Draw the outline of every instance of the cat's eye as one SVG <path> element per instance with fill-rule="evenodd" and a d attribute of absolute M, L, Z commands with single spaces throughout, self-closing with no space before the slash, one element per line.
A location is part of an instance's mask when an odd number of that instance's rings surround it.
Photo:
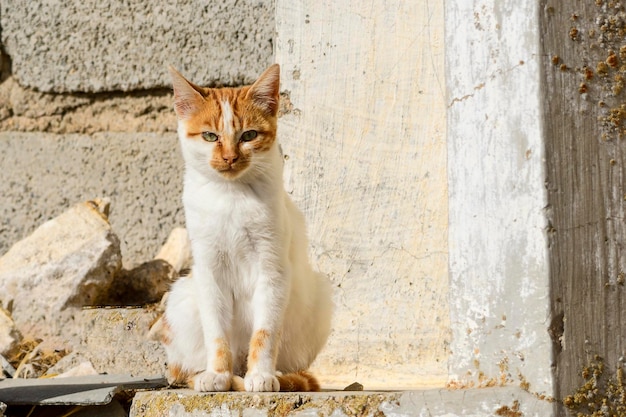
<path fill-rule="evenodd" d="M 216 133 L 206 131 L 201 133 L 201 135 L 204 140 L 208 142 L 214 142 L 218 140 L 218 137 Z"/>
<path fill-rule="evenodd" d="M 258 134 L 258 132 L 254 130 L 250 130 L 242 133 L 240 137 L 240 141 L 245 142 L 251 141 L 252 140 L 256 138 Z"/>

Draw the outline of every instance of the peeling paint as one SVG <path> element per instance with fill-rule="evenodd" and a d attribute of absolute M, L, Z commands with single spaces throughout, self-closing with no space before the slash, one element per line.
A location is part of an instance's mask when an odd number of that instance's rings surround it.
<path fill-rule="evenodd" d="M 448 107 L 449 244 L 450 248 L 452 351 L 449 363 L 450 379 L 455 384 L 485 386 L 526 382 L 530 390 L 544 394 L 552 392 L 551 361 L 551 344 L 547 332 L 549 309 L 548 289 L 549 277 L 545 213 L 546 199 L 540 93 L 538 6 L 537 2 L 505 0 L 490 5 L 478 0 L 446 3 L 446 53 L 447 83 L 449 97 L 463 97 L 468 90 L 473 90 L 471 100 L 459 101 Z"/>

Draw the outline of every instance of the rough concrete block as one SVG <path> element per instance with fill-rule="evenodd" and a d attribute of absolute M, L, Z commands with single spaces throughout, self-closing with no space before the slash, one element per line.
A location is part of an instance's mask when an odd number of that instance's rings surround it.
<path fill-rule="evenodd" d="M 69 205 L 96 197 L 108 197 L 111 201 L 110 224 L 120 239 L 124 266 L 128 269 L 153 258 L 174 228 L 184 223 L 181 199 L 183 162 L 175 134 L 122 134 L 106 133 L 89 136 L 78 135 L 29 134 L 0 132 L 0 149 L 4 150 L 0 169 L 0 193 L 2 200 L 0 207 L 0 254 L 5 252 L 13 243 L 32 232 L 38 225 L 66 210 Z"/>
<path fill-rule="evenodd" d="M 164 2 L 157 0 L 145 0 L 130 2 L 119 0 L 107 1 L 85 0 L 76 3 L 53 0 L 39 2 L 35 8 L 32 3 L 19 0 L 4 0 L 0 5 L 0 20 L 2 43 L 12 62 L 13 73 L 22 85 L 49 92 L 77 92 L 126 91 L 168 86 L 167 64 L 173 64 L 188 77 L 201 84 L 220 83 L 234 85 L 252 81 L 272 61 L 274 28 L 273 2 L 269 0 L 239 0 Z"/>
<path fill-rule="evenodd" d="M 298 417 L 339 416 L 375 416 L 413 417 L 422 416 L 443 417 L 470 416 L 474 417 L 491 416 L 505 416 L 546 417 L 553 415 L 553 406 L 551 402 L 540 399 L 516 387 L 491 388 L 464 390 L 432 390 L 393 392 L 362 392 L 278 393 L 199 393 L 187 390 L 169 390 L 136 393 L 130 412 L 130 417 L 147 416 L 192 417 L 209 415 L 234 416 L 263 416 L 274 415 Z"/>

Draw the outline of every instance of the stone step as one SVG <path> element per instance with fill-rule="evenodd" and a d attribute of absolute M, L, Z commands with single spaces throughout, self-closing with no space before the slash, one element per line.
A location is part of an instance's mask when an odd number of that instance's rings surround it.
<path fill-rule="evenodd" d="M 541 417 L 553 415 L 553 403 L 513 386 L 475 389 L 433 389 L 414 391 L 366 391 L 356 392 L 334 391 L 310 393 L 200 393 L 189 390 L 169 390 L 140 392 L 135 395 L 130 412 L 131 417 L 149 416 L 154 417 L 185 417 L 216 416 L 225 417 L 236 416 L 250 417 L 273 416 L 310 417 L 324 416 L 341 417 L 364 416 L 415 417 L 419 416 L 442 417 L 468 416 Z"/>

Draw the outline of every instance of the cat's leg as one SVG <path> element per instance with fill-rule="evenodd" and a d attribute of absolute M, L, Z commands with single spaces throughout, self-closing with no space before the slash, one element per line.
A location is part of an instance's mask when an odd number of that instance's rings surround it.
<path fill-rule="evenodd" d="M 285 272 L 281 273 L 268 268 L 259 272 L 257 284 L 252 301 L 252 308 L 254 312 L 253 330 L 249 345 L 247 361 L 247 371 L 244 379 L 245 389 L 249 391 L 280 391 L 280 385 L 276 375 L 276 362 L 281 329 L 284 316 L 285 307 L 288 297 L 288 282 L 285 277 Z"/>
<path fill-rule="evenodd" d="M 204 370 L 196 375 L 191 380 L 193 389 L 200 391 L 227 391 L 231 388 L 233 373 L 232 355 L 228 335 L 224 329 L 231 320 L 232 308 L 232 297 L 224 296 L 209 270 L 196 262 L 193 269 L 193 278 L 195 285 L 195 290 L 194 294 L 198 308 L 202 328 L 206 359 Z"/>
<path fill-rule="evenodd" d="M 152 327 L 150 331 L 152 337 L 159 340 L 163 344 L 167 354 L 167 358 L 169 374 L 169 382 L 174 385 L 187 385 L 191 377 L 204 369 L 205 359 L 203 354 L 204 348 L 202 329 L 199 319 L 198 309 L 193 295 L 195 291 L 192 278 L 184 277 L 176 281 L 172 287 L 167 300 L 164 314 Z"/>

